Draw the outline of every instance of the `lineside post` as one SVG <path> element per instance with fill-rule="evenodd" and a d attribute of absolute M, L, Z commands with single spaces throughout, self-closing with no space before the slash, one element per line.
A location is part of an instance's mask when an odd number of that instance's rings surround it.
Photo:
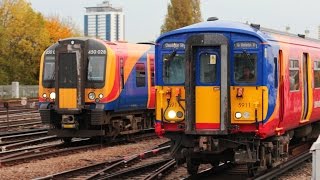
<path fill-rule="evenodd" d="M 312 178 L 310 179 L 315 180 L 320 180 L 320 170 L 319 172 L 320 166 L 320 134 L 316 142 L 315 141 L 310 149 L 310 152 L 312 152 Z"/>
<path fill-rule="evenodd" d="M 12 82 L 12 98 L 19 98 L 19 82 Z"/>

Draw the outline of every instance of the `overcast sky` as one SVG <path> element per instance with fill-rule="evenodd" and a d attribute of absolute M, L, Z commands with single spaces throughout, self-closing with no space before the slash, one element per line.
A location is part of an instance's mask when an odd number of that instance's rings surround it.
<path fill-rule="evenodd" d="M 306 28 L 310 31 L 310 37 L 318 38 L 318 27 L 320 24 L 320 0 L 255 0 L 201 0 L 201 4 L 202 16 L 204 20 L 212 16 L 218 17 L 219 19 L 253 23 L 259 24 L 264 27 L 280 30 L 284 31 L 286 26 L 290 26 L 290 32 L 303 34 Z M 108 0 L 114 6 L 119 6 L 123 7 L 126 19 L 125 31 L 126 40 L 130 42 L 138 42 L 155 40 L 160 34 L 160 28 L 163 23 L 167 10 L 167 5 L 170 0 Z M 83 31 L 85 7 L 94 6 L 101 4 L 103 0 L 28 0 L 34 9 L 46 15 L 58 15 L 64 18 L 71 18 L 80 30 Z"/>

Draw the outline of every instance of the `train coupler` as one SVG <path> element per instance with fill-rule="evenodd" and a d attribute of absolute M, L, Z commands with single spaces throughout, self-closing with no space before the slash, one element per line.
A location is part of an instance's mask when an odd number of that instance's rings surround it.
<path fill-rule="evenodd" d="M 63 114 L 62 119 L 61 125 L 63 129 L 77 129 L 79 125 L 77 121 L 75 119 L 74 115 L 64 115 Z"/>

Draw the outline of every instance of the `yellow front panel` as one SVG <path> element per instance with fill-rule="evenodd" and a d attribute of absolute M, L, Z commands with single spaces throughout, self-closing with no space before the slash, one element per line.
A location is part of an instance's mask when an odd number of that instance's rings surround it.
<path fill-rule="evenodd" d="M 77 108 L 77 89 L 73 89 L 67 88 L 69 89 L 61 89 L 63 88 L 59 89 L 59 108 L 69 108 L 73 109 Z"/>
<path fill-rule="evenodd" d="M 231 123 L 253 123 L 257 120 L 259 122 L 266 118 L 267 114 L 268 106 L 268 88 L 263 86 L 257 87 L 253 86 L 253 87 L 240 86 L 238 87 L 232 87 L 230 88 L 231 110 Z M 239 88 L 243 88 L 243 97 L 237 97 L 237 89 Z M 240 112 L 242 115 L 242 117 L 238 119 L 234 116 L 236 112 Z M 255 110 L 257 110 L 257 115 L 255 115 Z"/>
<path fill-rule="evenodd" d="M 157 86 L 156 89 L 156 120 L 163 120 L 168 123 L 173 123 L 180 122 L 184 120 L 184 115 L 185 113 L 183 109 L 185 109 L 185 101 L 182 101 L 178 102 L 177 98 L 179 95 L 181 99 L 185 99 L 185 92 L 184 87 L 175 86 L 165 87 L 161 86 Z M 175 112 L 183 112 L 182 117 L 177 117 L 171 118 L 168 116 L 168 112 L 172 110 Z"/>
<path fill-rule="evenodd" d="M 220 89 L 219 87 L 205 86 L 197 86 L 196 89 L 196 123 L 220 123 Z"/>

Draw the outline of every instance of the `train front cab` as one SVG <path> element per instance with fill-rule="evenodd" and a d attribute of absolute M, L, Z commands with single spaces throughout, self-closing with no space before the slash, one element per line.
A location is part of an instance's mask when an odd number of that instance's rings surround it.
<path fill-rule="evenodd" d="M 50 125 L 49 133 L 63 138 L 68 141 L 73 137 L 86 137 L 101 136 L 106 133 L 101 129 L 101 125 L 106 124 L 106 115 L 103 104 L 99 106 L 99 101 L 103 98 L 106 75 L 105 70 L 106 69 L 107 49 L 105 45 L 99 41 L 88 39 L 77 39 L 65 39 L 48 48 L 42 57 L 40 73 L 40 88 L 39 93 L 40 107 L 39 111 L 41 116 L 42 122 Z"/>
<path fill-rule="evenodd" d="M 154 68 L 154 50 L 153 46 L 144 44 L 114 43 L 91 38 L 71 38 L 62 40 L 48 48 L 44 53 L 41 60 L 39 91 L 40 112 L 42 123 L 50 125 L 49 134 L 55 135 L 69 141 L 72 137 L 97 137 L 114 138 L 119 135 L 127 135 L 141 132 L 145 130 L 151 130 L 153 126 L 154 112 L 154 88 L 153 84 Z"/>
<path fill-rule="evenodd" d="M 274 58 L 268 58 L 268 45 L 263 43 L 262 39 L 257 36 L 243 33 L 214 32 L 194 33 L 181 33 L 181 29 L 180 33 L 168 35 L 158 39 L 158 44 L 156 48 L 157 66 L 163 68 L 157 68 L 157 92 L 156 117 L 161 126 L 160 131 L 173 140 L 172 153 L 178 160 L 187 160 L 188 169 L 189 173 L 195 173 L 200 163 L 210 163 L 215 166 L 221 162 L 237 160 L 247 162 L 256 162 L 257 157 L 249 157 L 254 153 L 246 155 L 241 154 L 241 149 L 250 150 L 255 141 L 259 142 L 259 136 L 255 136 L 265 119 L 273 111 L 268 111 L 268 106 L 275 106 L 268 102 L 269 89 L 275 92 L 274 82 L 266 86 L 268 79 L 276 77 L 276 71 L 264 72 L 264 66 L 269 65 L 274 67 Z M 239 153 L 233 151 L 239 147 Z M 249 143 L 242 143 L 243 139 Z M 272 96 L 274 103 L 276 97 Z"/>

